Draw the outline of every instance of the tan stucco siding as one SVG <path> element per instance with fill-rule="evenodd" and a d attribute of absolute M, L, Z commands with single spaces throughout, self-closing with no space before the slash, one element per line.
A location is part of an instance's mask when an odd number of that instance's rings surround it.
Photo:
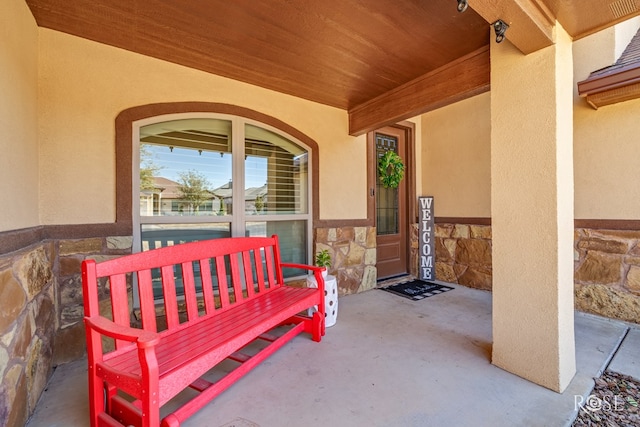
<path fill-rule="evenodd" d="M 0 185 L 13 204 L 1 214 L 1 229 L 13 229 L 36 224 L 38 211 L 37 188 L 38 157 L 33 143 L 36 119 L 34 108 L 39 95 L 40 187 L 40 222 L 44 224 L 111 222 L 115 218 L 114 135 L 113 120 L 120 111 L 133 106 L 157 102 L 186 101 L 205 101 L 235 104 L 263 112 L 286 122 L 315 139 L 320 147 L 320 218 L 325 219 L 365 218 L 366 214 L 365 136 L 355 138 L 347 136 L 347 112 L 307 101 L 45 29 L 36 30 L 33 18 L 21 2 L 14 2 L 15 12 L 9 15 L 22 17 L 2 25 L 15 42 L 3 44 L 0 59 L 12 65 L 1 70 L 6 76 L 0 83 L 8 96 L 2 102 L 1 118 L 8 123 L 11 136 L 2 139 L 3 146 L 11 143 L 13 150 L 5 149 L 3 159 L 21 168 L 1 168 Z M 490 217 L 490 95 L 484 94 L 423 115 L 417 128 L 417 190 L 418 195 L 436 195 L 436 215 L 442 217 Z M 574 115 L 575 218 L 606 219 L 638 219 L 640 215 L 640 170 L 636 167 L 639 101 L 632 101 L 593 110 L 576 93 Z M 638 23 L 627 23 L 625 28 L 608 29 L 574 43 L 574 82 L 585 79 L 591 71 L 613 63 L 621 41 L 629 38 L 629 27 Z M 34 68 L 37 59 L 29 45 L 36 42 L 40 34 L 40 80 L 38 96 L 34 95 L 33 84 L 38 78 Z M 10 84 L 12 68 L 20 70 L 20 85 Z M 16 152 L 14 140 L 23 141 Z M 21 71 L 31 66 L 31 73 Z"/>
<path fill-rule="evenodd" d="M 491 188 L 490 147 L 491 141 L 490 94 L 486 93 L 422 115 L 421 136 L 421 185 L 423 195 L 434 195 L 435 215 L 439 217 L 491 217 Z"/>
<path fill-rule="evenodd" d="M 593 110 L 577 92 L 577 82 L 587 78 L 590 72 L 613 64 L 640 24 L 640 19 L 634 19 L 579 40 L 573 43 L 574 68 L 574 157 L 575 217 L 579 219 L 640 219 L 640 168 L 636 167 L 640 150 L 640 100 L 629 101 Z M 485 94 L 422 115 L 421 171 L 422 193 L 436 196 L 436 217 L 491 217 L 490 183 L 490 95 Z"/>
<path fill-rule="evenodd" d="M 9 0 L 3 2 L 0 18 L 0 129 L 0 192 L 4 203 L 0 211 L 0 231 L 24 228 L 38 225 L 39 221 L 38 191 L 37 100 L 37 78 L 38 32 L 35 21 L 24 0 Z"/>
<path fill-rule="evenodd" d="M 640 100 L 627 101 L 593 110 L 577 93 L 576 85 L 578 81 L 586 79 L 592 71 L 611 65 L 617 60 L 616 54 L 620 52 L 620 44 L 629 42 L 629 26 L 634 32 L 638 27 L 638 20 L 631 20 L 615 28 L 610 28 L 573 43 L 574 61 L 574 161 L 575 185 L 575 215 L 577 219 L 640 219 L 640 169 L 637 164 L 640 153 Z"/>
<path fill-rule="evenodd" d="M 40 28 L 40 77 L 39 100 L 40 104 L 41 216 L 43 224 L 95 223 L 115 221 L 115 195 L 114 120 L 120 111 L 134 106 L 164 102 L 199 101 L 232 104 L 252 109 L 277 118 L 296 128 L 316 141 L 319 145 L 320 181 L 320 219 L 366 219 L 366 136 L 348 137 L 348 117 L 346 111 L 326 106 L 97 43 L 54 31 Z"/>

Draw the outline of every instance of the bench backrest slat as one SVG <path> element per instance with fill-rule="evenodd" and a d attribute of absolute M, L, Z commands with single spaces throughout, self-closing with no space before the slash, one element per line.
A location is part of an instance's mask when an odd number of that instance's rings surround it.
<path fill-rule="evenodd" d="M 203 297 L 205 305 L 205 314 L 212 314 L 215 310 L 215 299 L 213 293 L 213 284 L 209 259 L 200 259 L 199 262 L 201 274 L 202 285 L 202 289 Z"/>
<path fill-rule="evenodd" d="M 273 251 L 273 254 L 274 258 L 272 264 L 277 265 L 281 265 L 282 261 L 280 257 L 279 246 L 277 245 L 272 247 Z M 284 284 L 284 279 L 283 275 L 282 268 L 278 268 L 275 273 L 276 273 L 276 283 L 280 286 Z M 276 240 L 277 242 L 277 237 Z"/>
<path fill-rule="evenodd" d="M 219 287 L 219 291 L 221 302 L 221 308 L 223 309 L 228 307 L 230 303 L 228 291 L 228 286 L 226 270 L 225 262 L 224 257 L 216 257 L 216 269 Z"/>
<path fill-rule="evenodd" d="M 265 280 L 263 266 L 263 260 L 262 256 L 264 251 L 261 249 L 257 249 L 253 251 L 254 253 L 254 264 L 256 267 L 256 272 L 258 287 L 258 292 L 265 292 Z"/>
<path fill-rule="evenodd" d="M 167 325 L 168 329 L 179 325 L 179 317 L 174 275 L 174 265 L 168 265 L 161 267 L 161 279 L 163 283 L 163 293 L 165 312 Z"/>
<path fill-rule="evenodd" d="M 268 238 L 257 237 L 224 238 L 176 245 L 133 254 L 99 263 L 89 260 L 83 262 L 83 285 L 91 291 L 85 291 L 85 316 L 99 315 L 100 308 L 98 279 L 108 278 L 113 319 L 116 324 L 143 328 L 150 331 L 172 329 L 197 320 L 203 316 L 213 316 L 244 300 L 254 298 L 283 284 L 281 269 L 278 263 L 280 258 L 277 246 L 277 237 Z M 140 326 L 132 316 L 130 286 L 136 284 L 140 303 Z M 121 341 L 116 343 L 116 348 L 120 348 L 128 343 Z M 96 339 L 90 342 L 101 347 Z"/>
<path fill-rule="evenodd" d="M 267 276 L 268 284 L 267 288 L 271 289 L 275 286 L 277 282 L 274 276 L 275 272 L 274 271 L 273 262 L 274 262 L 272 253 L 271 248 L 265 248 L 265 259 L 267 270 Z"/>
<path fill-rule="evenodd" d="M 193 269 L 193 262 L 185 262 L 181 264 L 185 300 L 188 320 L 195 320 L 198 316 L 198 303 L 197 301 L 195 285 Z"/>
<path fill-rule="evenodd" d="M 243 295 L 242 284 L 238 262 L 239 259 L 237 254 L 230 255 L 231 274 L 234 296 L 236 301 L 243 299 Z"/>
<path fill-rule="evenodd" d="M 242 257 L 244 269 L 244 273 L 247 293 L 247 298 L 250 298 L 254 296 L 255 292 L 251 259 L 250 255 L 250 251 L 242 251 Z"/>
<path fill-rule="evenodd" d="M 112 316 L 115 323 L 128 326 L 130 323 L 130 314 L 128 304 L 128 297 L 126 279 L 126 274 L 119 274 L 110 277 L 110 282 L 109 282 L 112 301 L 117 301 L 117 304 L 112 304 Z M 116 349 L 128 344 L 126 341 L 116 340 Z"/>
<path fill-rule="evenodd" d="M 143 329 L 150 331 L 156 331 L 157 329 L 155 310 L 153 299 L 153 287 L 151 270 L 140 270 L 137 275 L 138 283 L 138 288 L 141 305 L 142 321 Z"/>

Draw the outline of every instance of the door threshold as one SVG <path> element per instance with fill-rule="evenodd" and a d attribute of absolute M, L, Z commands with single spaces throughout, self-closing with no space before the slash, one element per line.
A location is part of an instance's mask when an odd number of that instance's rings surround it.
<path fill-rule="evenodd" d="M 407 278 L 411 278 L 414 276 L 412 276 L 408 273 L 402 273 L 400 274 L 389 276 L 382 278 L 377 279 L 377 283 L 380 284 L 381 282 L 385 282 L 391 280 L 407 277 Z"/>

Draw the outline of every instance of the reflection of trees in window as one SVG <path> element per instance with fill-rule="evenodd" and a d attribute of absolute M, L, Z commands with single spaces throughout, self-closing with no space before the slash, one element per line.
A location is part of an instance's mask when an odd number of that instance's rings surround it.
<path fill-rule="evenodd" d="M 257 212 L 261 212 L 263 210 L 264 206 L 264 199 L 262 195 L 257 195 L 254 204 Z"/>
<path fill-rule="evenodd" d="M 162 168 L 155 163 L 153 155 L 148 144 L 140 143 L 140 189 L 143 191 L 151 191 L 155 190 L 154 179 L 153 179 Z"/>
<path fill-rule="evenodd" d="M 197 213 L 199 208 L 214 197 L 212 193 L 208 189 L 211 185 L 210 183 L 204 174 L 195 170 L 187 170 L 189 171 L 179 173 L 179 190 L 181 193 L 181 198 L 183 205 L 183 210 L 187 213 Z"/>

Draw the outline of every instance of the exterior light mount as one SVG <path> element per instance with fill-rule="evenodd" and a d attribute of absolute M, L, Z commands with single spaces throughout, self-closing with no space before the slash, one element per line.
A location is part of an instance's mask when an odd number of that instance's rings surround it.
<path fill-rule="evenodd" d="M 509 27 L 510 26 L 500 19 L 499 19 L 492 24 L 493 27 L 496 35 L 496 43 L 500 43 L 504 40 L 506 31 Z"/>

